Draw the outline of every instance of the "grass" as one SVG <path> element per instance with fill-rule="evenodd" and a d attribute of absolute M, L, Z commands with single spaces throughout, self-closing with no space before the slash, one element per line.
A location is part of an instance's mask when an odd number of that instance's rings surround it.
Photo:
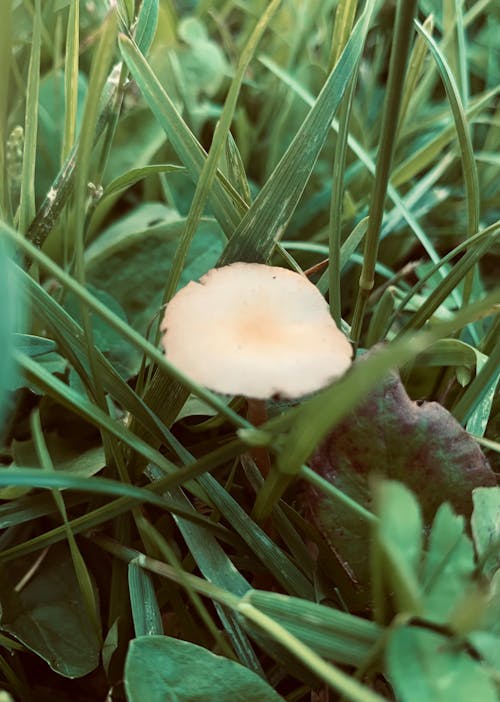
<path fill-rule="evenodd" d="M 488 0 L 380 3 L 376 1 L 166 2 L 122 0 L 114 4 L 15 0 L 0 5 L 0 295 L 6 302 L 0 320 L 0 491 L 0 689 L 7 700 L 113 700 L 277 699 L 399 700 L 498 699 L 500 682 L 498 475 L 500 438 L 499 366 L 500 102 L 499 10 Z M 158 346 L 161 310 L 179 288 L 214 267 L 237 261 L 271 263 L 307 273 L 329 302 L 332 316 L 350 337 L 357 354 L 351 370 L 334 384 L 296 403 L 270 401 L 267 421 L 256 429 L 247 421 L 244 399 L 220 397 L 172 366 Z M 263 479 L 249 449 L 265 445 L 272 459 L 271 473 Z"/>

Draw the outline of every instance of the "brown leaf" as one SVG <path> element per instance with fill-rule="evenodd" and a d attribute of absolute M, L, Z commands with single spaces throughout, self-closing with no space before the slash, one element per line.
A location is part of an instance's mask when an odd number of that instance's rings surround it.
<path fill-rule="evenodd" d="M 336 427 L 318 447 L 310 462 L 311 467 L 338 488 L 366 507 L 370 508 L 370 477 L 379 476 L 401 481 L 414 491 L 421 504 L 425 523 L 430 523 L 439 505 L 445 501 L 450 501 L 456 511 L 469 516 L 472 510 L 471 490 L 479 486 L 491 486 L 496 484 L 495 476 L 479 446 L 444 407 L 435 402 L 418 403 L 410 399 L 397 374 L 392 373 L 363 400 L 361 404 Z M 330 501 L 322 493 L 309 486 L 305 486 L 305 502 L 310 515 L 356 581 L 366 585 L 369 577 L 369 531 L 367 525 L 350 510 Z"/>

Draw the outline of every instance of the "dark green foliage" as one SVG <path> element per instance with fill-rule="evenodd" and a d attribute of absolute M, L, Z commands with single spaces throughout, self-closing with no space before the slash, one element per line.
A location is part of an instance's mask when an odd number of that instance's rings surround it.
<path fill-rule="evenodd" d="M 171 699 L 309 700 L 315 695 L 363 702 L 497 699 L 500 665 L 499 488 L 495 486 L 500 444 L 498 243 L 500 234 L 499 13 L 496 3 L 418 0 L 413 23 L 413 3 L 363 0 L 225 2 L 10 0 L 0 4 L 0 693 L 20 702 Z M 268 262 L 305 272 L 329 301 L 333 317 L 355 341 L 353 368 L 335 383 L 292 404 L 273 398 L 268 404 L 269 418 L 256 428 L 247 419 L 246 398 L 219 397 L 173 367 L 158 346 L 162 309 L 177 289 L 218 264 L 241 260 Z M 271 473 L 264 477 L 255 463 L 258 450 L 270 453 Z M 389 79 L 391 60 L 404 80 Z M 193 348 L 204 354 L 203 340 L 193 338 Z"/>

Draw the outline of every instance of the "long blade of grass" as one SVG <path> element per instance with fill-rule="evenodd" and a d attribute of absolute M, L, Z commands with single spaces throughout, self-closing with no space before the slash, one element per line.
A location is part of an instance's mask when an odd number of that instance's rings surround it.
<path fill-rule="evenodd" d="M 137 518 L 137 524 L 145 544 L 152 545 L 162 556 L 167 563 L 176 569 L 181 580 L 184 574 L 182 565 L 174 550 L 158 530 L 147 520 L 142 515 Z M 234 656 L 233 651 L 197 592 L 192 588 L 189 579 L 184 579 L 182 585 L 198 614 L 201 620 L 213 637 L 215 644 L 223 654 L 230 658 Z M 245 637 L 245 633 L 241 627 L 231 615 L 227 616 L 224 610 L 219 603 L 214 603 L 227 633 L 233 642 L 233 644 Z M 255 655 L 248 657 L 243 652 L 242 662 L 249 663 L 252 669 Z M 145 568 L 142 573 L 147 574 Z M 238 634 L 236 628 L 240 629 Z M 247 650 L 251 648 L 248 644 Z"/>
<path fill-rule="evenodd" d="M 139 503 L 146 503 L 151 504 L 173 513 L 178 513 L 179 509 L 165 498 L 158 495 L 150 490 L 123 483 L 110 479 L 100 477 L 96 478 L 80 477 L 71 472 L 60 470 L 49 472 L 38 469 L 19 467 L 13 470 L 0 469 L 0 486 L 19 486 L 55 490 L 68 489 L 116 497 L 127 497 Z M 63 525 L 62 532 L 66 534 L 66 527 Z"/>
<path fill-rule="evenodd" d="M 174 516 L 177 525 L 200 571 L 208 581 L 236 595 L 242 595 L 250 589 L 250 585 L 235 567 L 228 555 L 211 533 L 192 522 L 178 516 Z M 241 660 L 252 669 L 262 673 L 260 666 L 244 631 L 234 615 L 225 612 L 223 608 L 216 604 L 217 611 L 224 627 L 228 633 Z M 186 510 L 196 512 L 180 488 L 172 488 L 164 493 L 167 498 Z M 160 472 L 151 467 L 147 469 L 148 476 L 153 480 L 161 476 Z M 188 582 L 184 586 L 189 588 Z"/>
<path fill-rule="evenodd" d="M 75 0 L 70 5 L 68 16 L 66 39 L 64 76 L 65 78 L 65 120 L 61 156 L 64 162 L 74 144 L 76 136 L 76 126 L 78 94 L 79 45 L 79 21 L 80 5 L 79 0 Z"/>
<path fill-rule="evenodd" d="M 443 302 L 468 274 L 477 263 L 489 250 L 500 234 L 500 225 L 496 224 L 481 233 L 477 240 L 468 239 L 469 249 L 438 285 L 433 290 L 432 295 L 428 296 L 425 301 L 420 307 L 401 328 L 399 335 L 403 334 L 413 329 L 417 329 L 424 325 Z M 405 296 L 404 300 L 408 301 L 411 297 L 411 291 Z M 456 248 L 449 257 L 456 256 Z M 419 287 L 424 284 L 425 280 L 419 282 Z M 425 279 L 430 276 L 427 272 Z"/>
<path fill-rule="evenodd" d="M 453 116 L 459 144 L 466 195 L 467 225 L 466 235 L 470 237 L 478 231 L 479 226 L 480 206 L 479 181 L 470 132 L 465 113 L 460 97 L 460 92 L 454 77 L 445 59 L 436 42 L 420 23 L 416 22 L 417 29 L 426 41 L 435 61 L 449 101 Z M 468 302 L 472 289 L 472 271 L 466 276 L 463 297 L 464 305 Z"/>
<path fill-rule="evenodd" d="M 351 79 L 355 65 L 361 54 L 374 7 L 374 2 L 368 2 L 351 35 L 338 61 L 328 77 L 318 97 L 287 150 L 259 193 L 230 240 L 218 264 L 223 265 L 236 261 L 255 261 L 266 262 L 276 241 L 280 239 L 299 201 L 328 133 L 334 114 Z"/>
<path fill-rule="evenodd" d="M 12 44 L 12 3 L 8 2 L 0 3 L 0 120 L 0 218 L 7 219 L 7 196 L 5 176 L 6 171 L 5 154 L 5 146 L 7 139 L 8 94 L 9 90 Z"/>
<path fill-rule="evenodd" d="M 105 412 L 80 394 L 65 384 L 40 365 L 19 351 L 15 351 L 15 358 L 22 370 L 28 382 L 32 383 L 43 391 L 56 399 L 63 405 L 88 421 L 126 443 L 131 449 L 140 454 L 147 460 L 159 465 L 169 474 L 178 470 L 166 457 L 143 440 L 137 437 L 121 423 L 114 420 Z M 196 492 L 196 487 L 192 486 Z"/>
<path fill-rule="evenodd" d="M 153 113 L 164 130 L 173 148 L 195 182 L 199 179 L 207 155 L 178 112 L 174 104 L 165 91 L 136 45 L 129 37 L 122 35 L 119 40 L 121 53 L 132 75 L 135 79 L 145 99 Z M 226 188 L 221 183 L 222 173 L 213 182 L 210 202 L 219 223 L 224 232 L 230 237 L 246 209 L 246 205 L 234 192 L 234 197 L 229 196 Z"/>
<path fill-rule="evenodd" d="M 130 600 L 130 604 L 134 626 L 135 636 L 163 634 L 163 627 L 161 614 L 157 599 L 153 581 L 151 575 L 133 561 L 128 564 L 128 580 Z"/>
<path fill-rule="evenodd" d="M 47 291 L 22 270 L 17 269 L 25 291 L 34 311 L 48 327 L 57 343 L 58 349 L 70 362 L 78 373 L 83 383 L 87 384 L 88 370 L 87 345 L 83 337 L 83 330 L 56 301 Z M 161 442 L 169 446 L 180 456 L 178 442 L 168 429 L 143 401 L 140 397 L 119 374 L 104 355 L 96 349 L 95 354 L 99 369 L 99 376 L 105 391 L 123 406 L 142 425 L 145 430 Z M 18 348 L 22 348 L 18 343 Z"/>
<path fill-rule="evenodd" d="M 455 124 L 451 123 L 443 126 L 440 131 L 422 146 L 418 148 L 405 160 L 395 168 L 391 177 L 391 182 L 394 188 L 409 182 L 416 176 L 433 164 L 446 147 L 453 142 L 457 134 Z M 467 121 L 470 124 L 477 120 L 489 104 L 493 104 L 500 91 L 500 86 L 496 86 L 477 97 L 471 101 L 465 113 Z"/>
<path fill-rule="evenodd" d="M 328 283 L 330 312 L 338 327 L 341 322 L 341 273 L 340 268 L 341 228 L 343 204 L 344 180 L 346 162 L 349 121 L 353 103 L 357 75 L 359 64 L 359 59 L 340 110 L 338 138 L 336 144 L 332 175 L 332 190 L 330 203 Z M 338 5 L 336 11 L 331 53 L 331 65 L 335 64 L 351 33 L 357 9 L 357 0 L 341 0 Z"/>
<path fill-rule="evenodd" d="M 268 635 L 281 644 L 328 685 L 337 691 L 346 699 L 356 702 L 384 702 L 384 698 L 363 685 L 354 678 L 332 664 L 328 663 L 319 656 L 308 646 L 288 631 L 285 627 L 253 605 L 245 597 L 237 608 L 238 612 L 248 620 L 259 627 Z"/>
<path fill-rule="evenodd" d="M 181 573 L 175 568 L 116 542 L 104 536 L 95 536 L 95 542 L 104 549 L 126 562 L 137 562 L 144 568 L 169 579 L 185 587 L 187 582 L 193 590 L 232 609 L 249 623 L 256 624 L 268 636 L 278 641 L 304 664 L 336 689 L 340 690 L 347 698 L 359 702 L 382 702 L 383 698 L 356 682 L 352 685 L 352 678 L 326 662 L 316 653 L 315 647 L 321 647 L 313 632 L 303 633 L 309 644 L 305 643 L 288 628 L 295 629 L 297 634 L 304 632 L 299 619 L 304 616 L 322 619 L 333 635 L 340 638 L 348 636 L 348 628 L 355 638 L 358 634 L 367 651 L 374 636 L 380 630 L 358 618 L 340 613 L 325 607 L 293 598 L 282 599 L 274 594 L 252 590 L 241 598 L 189 573 Z M 293 611 L 287 614 L 283 610 L 288 601 Z M 285 625 L 278 621 L 283 616 Z M 254 627 L 250 626 L 249 631 L 254 632 Z M 306 623 L 311 629 L 311 622 Z M 254 600 L 258 606 L 253 605 Z"/>
<path fill-rule="evenodd" d="M 35 0 L 35 6 L 30 59 L 28 72 L 26 96 L 24 135 L 24 144 L 19 213 L 19 228 L 21 232 L 25 233 L 35 213 L 35 175 L 38 122 L 38 98 L 40 78 L 41 28 L 42 24 L 41 13 L 41 0 Z"/>
<path fill-rule="evenodd" d="M 382 628 L 373 622 L 317 603 L 276 593 L 253 590 L 248 592 L 245 599 L 290 632 L 320 655 L 340 663 L 352 665 L 361 665 L 370 654 L 383 632 Z"/>

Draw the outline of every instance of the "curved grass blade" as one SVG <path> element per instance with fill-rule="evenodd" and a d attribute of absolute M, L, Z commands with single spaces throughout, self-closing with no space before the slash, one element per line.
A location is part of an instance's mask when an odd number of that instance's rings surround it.
<path fill-rule="evenodd" d="M 476 233 L 479 227 L 479 205 L 480 201 L 479 188 L 479 181 L 470 132 L 465 111 L 460 98 L 460 92 L 454 77 L 439 47 L 433 38 L 420 23 L 416 21 L 417 30 L 427 43 L 435 61 L 449 101 L 453 116 L 457 135 L 459 143 L 466 194 L 467 212 L 467 235 L 470 236 Z"/>

